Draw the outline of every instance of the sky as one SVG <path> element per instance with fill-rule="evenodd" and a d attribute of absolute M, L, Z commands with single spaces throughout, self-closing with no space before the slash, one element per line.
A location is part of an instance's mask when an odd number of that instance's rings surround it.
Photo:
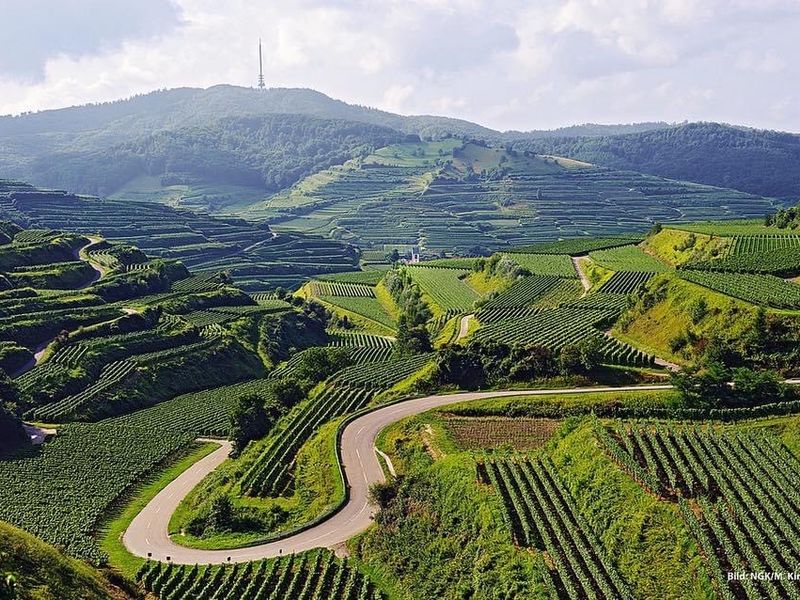
<path fill-rule="evenodd" d="M 499 130 L 545 129 L 579 123 L 622 123 L 661 120 L 671 122 L 705 120 L 800 132 L 800 0 L 128 0 L 0 0 L 5 26 L 0 56 L 0 115 L 124 98 L 157 89 L 187 86 L 206 87 L 221 83 L 254 86 L 257 79 L 257 40 L 263 39 L 265 79 L 269 87 L 308 87 L 349 102 L 405 114 L 437 114 L 464 118 Z"/>

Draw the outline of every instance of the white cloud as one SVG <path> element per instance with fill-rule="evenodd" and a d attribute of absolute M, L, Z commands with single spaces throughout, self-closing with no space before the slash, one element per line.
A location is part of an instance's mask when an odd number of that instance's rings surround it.
<path fill-rule="evenodd" d="M 622 122 L 657 119 L 676 121 L 687 119 L 719 120 L 800 131 L 800 89 L 789 83 L 800 78 L 800 65 L 788 58 L 800 54 L 800 6 L 796 0 L 539 0 L 303 0 L 255 2 L 248 0 L 174 0 L 178 17 L 154 22 L 148 11 L 135 28 L 109 28 L 100 41 L 75 50 L 43 34 L 34 37 L 39 51 L 27 74 L 0 61 L 0 113 L 18 112 L 122 97 L 163 87 L 255 84 L 257 38 L 264 38 L 266 80 L 273 87 L 311 87 L 343 100 L 406 113 L 444 113 L 503 129 L 553 127 L 578 122 Z M 104 15 L 82 14 L 70 34 L 79 38 L 97 30 L 113 16 L 107 6 L 126 6 L 103 1 Z M 29 3 L 12 0 L 9 18 L 30 18 Z M 169 5 L 171 0 L 142 0 L 142 6 Z M 31 0 L 41 12 L 43 4 L 59 5 L 60 0 Z M 74 0 L 94 4 L 102 0 Z"/>

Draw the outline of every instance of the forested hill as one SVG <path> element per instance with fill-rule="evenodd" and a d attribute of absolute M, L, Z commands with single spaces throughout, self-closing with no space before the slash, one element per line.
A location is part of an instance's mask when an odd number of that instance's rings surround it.
<path fill-rule="evenodd" d="M 250 186 L 269 191 L 282 189 L 315 172 L 359 155 L 367 155 L 376 148 L 403 141 L 410 136 L 390 128 L 349 121 L 322 119 L 299 115 L 267 115 L 250 117 L 230 117 L 211 121 L 202 126 L 185 127 L 174 130 L 161 130 L 137 140 L 123 143 L 105 149 L 58 153 L 35 159 L 31 164 L 32 176 L 44 185 L 103 195 L 112 193 L 130 180 L 142 176 L 157 177 L 165 185 L 194 183 L 200 181 L 226 185 Z"/>
<path fill-rule="evenodd" d="M 120 197 L 156 199 L 166 185 L 187 185 L 191 194 L 210 195 L 213 203 L 226 205 L 263 198 L 264 193 L 289 186 L 306 175 L 359 154 L 368 146 L 375 148 L 412 136 L 437 140 L 452 136 L 546 154 L 574 158 L 599 165 L 740 190 L 763 196 L 795 199 L 800 193 L 800 136 L 710 123 L 693 123 L 674 126 L 664 122 L 612 125 L 586 124 L 551 130 L 501 132 L 464 120 L 435 116 L 404 116 L 336 100 L 314 90 L 277 88 L 264 91 L 221 84 L 207 89 L 185 88 L 158 91 L 120 101 L 0 117 L 0 175 L 86 193 L 123 193 Z M 142 175 L 156 179 L 145 182 L 137 181 L 127 189 L 120 189 Z M 220 189 L 232 185 L 239 189 Z"/>
<path fill-rule="evenodd" d="M 796 199 L 800 194 L 800 136 L 788 133 L 744 128 L 714 123 L 691 123 L 669 128 L 617 136 L 556 138 L 519 141 L 514 144 L 516 148 L 573 158 L 605 166 L 642 172 L 659 176 L 731 188 L 766 196 Z"/>

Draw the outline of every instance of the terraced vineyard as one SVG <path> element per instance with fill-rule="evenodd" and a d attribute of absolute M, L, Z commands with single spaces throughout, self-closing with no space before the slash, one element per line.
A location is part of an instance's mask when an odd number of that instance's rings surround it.
<path fill-rule="evenodd" d="M 516 282 L 507 289 L 485 304 L 483 308 L 487 309 L 492 308 L 506 308 L 527 306 L 532 304 L 560 283 L 561 278 L 553 275 L 548 276 L 544 275 L 531 275 Z"/>
<path fill-rule="evenodd" d="M 746 254 L 735 254 L 716 260 L 697 262 L 686 265 L 689 269 L 712 271 L 772 274 L 782 276 L 793 276 L 800 273 L 800 247 L 785 247 L 777 249 Z"/>
<path fill-rule="evenodd" d="M 62 192 L 39 191 L 28 185 L 0 183 L 0 218 L 13 219 L 28 226 L 43 229 L 66 229 L 83 233 L 99 234 L 113 242 L 135 245 L 145 251 L 148 256 L 179 259 L 195 272 L 229 272 L 244 289 L 251 291 L 267 290 L 278 286 L 295 287 L 302 281 L 318 274 L 354 270 L 357 260 L 356 250 L 336 241 L 294 233 L 275 234 L 263 226 L 254 225 L 240 219 L 219 219 L 178 210 L 153 202 L 102 200 L 80 197 Z"/>
<path fill-rule="evenodd" d="M 642 241 L 643 238 L 633 235 L 628 236 L 610 237 L 589 237 L 587 236 L 561 240 L 553 242 L 543 242 L 527 246 L 522 246 L 509 251 L 514 253 L 518 252 L 522 253 L 543 254 L 566 254 L 572 256 L 587 254 L 592 251 L 620 246 L 628 245 Z"/>
<path fill-rule="evenodd" d="M 571 308 L 538 308 L 528 316 L 514 316 L 510 319 L 502 320 L 495 320 L 489 311 L 489 322 L 475 333 L 475 339 L 496 341 L 502 343 L 541 346 L 558 353 L 565 345 L 574 344 L 590 338 L 597 340 L 600 354 L 604 362 L 618 364 L 651 365 L 654 359 L 643 352 L 613 338 L 604 335 L 598 328 L 600 324 L 609 322 L 616 317 L 616 310 L 587 310 Z"/>
<path fill-rule="evenodd" d="M 314 281 L 310 284 L 312 292 L 315 296 L 332 296 L 355 297 L 369 297 L 371 298 L 375 296 L 371 285 L 361 284 L 332 282 Z"/>
<path fill-rule="evenodd" d="M 320 296 L 318 299 L 334 307 L 338 307 L 374 322 L 384 327 L 389 334 L 396 326 L 395 320 L 384 309 L 378 300 L 373 297 L 331 296 Z M 383 333 L 382 329 L 379 333 Z"/>
<path fill-rule="evenodd" d="M 307 186 L 299 185 L 289 193 L 277 195 L 264 204 L 250 209 L 248 214 L 269 219 L 276 228 L 326 235 L 332 232 L 368 252 L 381 248 L 376 254 L 381 258 L 386 244 L 417 246 L 428 256 L 443 250 L 468 255 L 473 248 L 494 251 L 556 239 L 598 235 L 605 238 L 648 230 L 655 221 L 668 222 L 704 219 L 760 218 L 775 208 L 770 200 L 738 192 L 597 167 L 569 168 L 539 158 L 499 153 L 486 171 L 498 168 L 503 177 L 463 176 L 473 169 L 467 156 L 482 151 L 476 144 L 443 147 L 441 141 L 428 144 L 400 144 L 380 150 L 357 165 L 329 169 L 321 185 L 319 177 Z M 386 153 L 405 156 L 403 161 L 387 161 Z M 409 148 L 423 147 L 423 157 L 412 156 Z"/>
<path fill-rule="evenodd" d="M 769 275 L 761 275 L 741 273 L 729 273 L 706 271 L 680 270 L 680 275 L 683 279 L 733 297 L 741 299 L 755 304 L 788 309 L 800 308 L 800 286 L 787 282 L 780 278 Z"/>
<path fill-rule="evenodd" d="M 507 521 L 517 544 L 547 552 L 552 563 L 552 569 L 542 563 L 546 586 L 552 594 L 570 599 L 599 598 L 614 600 L 633 598 L 625 583 L 605 556 L 600 541 L 574 504 L 569 494 L 562 485 L 552 465 L 548 461 L 532 460 L 492 460 L 478 466 L 485 483 L 491 483 L 502 499 Z"/>
<path fill-rule="evenodd" d="M 59 427 L 59 434 L 36 451 L 0 461 L 0 519 L 15 524 L 51 543 L 64 548 L 71 554 L 100 564 L 107 559 L 97 546 L 93 535 L 99 519 L 113 502 L 147 474 L 199 436 L 225 434 L 234 401 L 239 395 L 263 390 L 265 379 L 181 396 L 145 410 L 91 424 L 69 424 Z M 36 482 L 36 494 L 31 494 L 31 482 Z"/>
<path fill-rule="evenodd" d="M 578 276 L 569 256 L 565 254 L 536 254 L 515 253 L 506 255 L 512 260 L 533 275 L 539 275 L 560 277 L 577 278 Z"/>
<path fill-rule="evenodd" d="M 339 384 L 330 386 L 303 405 L 302 409 L 296 410 L 286 424 L 283 430 L 276 435 L 273 441 L 241 479 L 241 488 L 244 493 L 251 496 L 273 496 L 283 494 L 290 483 L 292 470 L 297 453 L 303 445 L 321 425 L 340 416 L 356 411 L 365 406 L 373 396 L 369 390 Z"/>
<path fill-rule="evenodd" d="M 602 266 L 613 271 L 634 271 L 652 273 L 664 272 L 668 270 L 667 265 L 647 254 L 637 246 L 630 245 L 613 248 L 594 251 L 589 254 L 592 259 Z"/>
<path fill-rule="evenodd" d="M 144 588 L 161 600 L 278 600 L 284 598 L 303 600 L 380 600 L 385 596 L 348 561 L 336 558 L 334 554 L 325 549 L 271 560 L 217 567 L 179 566 L 170 563 L 150 562 L 144 564 L 137 575 Z"/>
<path fill-rule="evenodd" d="M 800 235 L 785 235 L 765 234 L 767 235 L 749 236 L 735 236 L 732 251 L 732 255 L 741 255 L 793 248 L 800 251 Z"/>
<path fill-rule="evenodd" d="M 629 294 L 638 291 L 655 273 L 643 271 L 616 271 L 597 291 L 603 294 Z"/>
<path fill-rule="evenodd" d="M 370 390 L 381 390 L 390 388 L 404 379 L 415 373 L 432 360 L 432 355 L 426 354 L 421 354 L 408 357 L 395 358 L 387 362 L 371 364 L 364 366 L 355 366 L 344 369 L 335 376 L 334 381 L 348 386 Z"/>
<path fill-rule="evenodd" d="M 462 278 L 469 272 L 451 268 L 407 266 L 406 270 L 414 282 L 418 284 L 424 293 L 431 297 L 438 307 L 445 311 L 451 310 L 468 312 L 474 303 L 479 299 L 479 294 L 465 283 Z"/>
<path fill-rule="evenodd" d="M 768 572 L 775 573 L 792 573 L 800 560 L 800 487 L 797 479 L 800 463 L 776 438 L 763 434 L 721 432 L 692 428 L 632 424 L 599 433 L 609 453 L 638 480 L 663 497 L 677 502 L 690 531 L 702 549 L 710 573 L 722 598 L 797 598 L 800 594 L 797 581 L 788 579 L 762 580 L 745 577 L 729 579 L 728 573 Z"/>

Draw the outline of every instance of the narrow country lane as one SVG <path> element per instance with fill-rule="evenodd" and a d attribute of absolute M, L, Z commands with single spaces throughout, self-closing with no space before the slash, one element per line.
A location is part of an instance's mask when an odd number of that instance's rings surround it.
<path fill-rule="evenodd" d="M 336 513 L 318 525 L 280 540 L 260 545 L 229 550 L 200 550 L 183 547 L 172 541 L 168 534 L 168 527 L 171 516 L 188 493 L 226 459 L 231 447 L 229 442 L 220 442 L 220 448 L 197 462 L 159 492 L 133 520 L 123 535 L 123 544 L 134 555 L 183 564 L 219 564 L 229 562 L 244 562 L 304 551 L 319 547 L 334 547 L 368 528 L 372 521 L 373 511 L 368 499 L 369 488 L 374 483 L 384 481 L 384 474 L 375 452 L 375 442 L 378 435 L 384 428 L 404 418 L 453 403 L 511 396 L 534 395 L 659 390 L 671 389 L 670 384 L 607 388 L 592 387 L 543 390 L 524 390 L 460 393 L 422 397 L 379 408 L 356 419 L 345 427 L 341 441 L 341 452 L 345 475 L 350 491 L 348 502 Z"/>

